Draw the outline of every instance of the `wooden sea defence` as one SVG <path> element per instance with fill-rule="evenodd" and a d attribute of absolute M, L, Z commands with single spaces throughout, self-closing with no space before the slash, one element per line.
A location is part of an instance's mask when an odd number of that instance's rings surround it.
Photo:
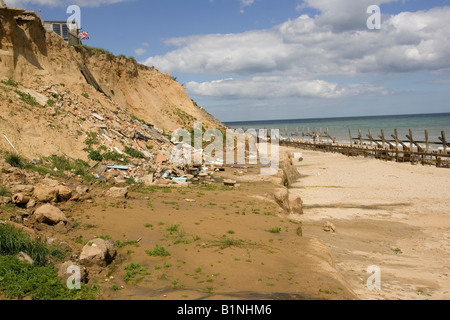
<path fill-rule="evenodd" d="M 369 130 L 365 137 L 359 128 L 358 133 L 355 137 L 349 128 L 349 139 L 350 143 L 341 143 L 331 136 L 328 130 L 313 130 L 302 128 L 301 133 L 298 127 L 295 133 L 288 134 L 287 129 L 284 129 L 284 133 L 280 140 L 280 145 L 295 147 L 310 150 L 316 150 L 326 152 L 340 153 L 349 156 L 360 156 L 388 161 L 403 162 L 414 164 L 429 165 L 441 168 L 450 168 L 450 142 L 446 140 L 445 132 L 442 131 L 438 141 L 429 141 L 427 129 L 424 132 L 423 140 L 418 140 L 414 137 L 411 128 L 405 138 L 400 137 L 396 128 L 391 135 L 387 135 L 382 129 L 378 135 Z M 283 133 L 282 129 L 279 133 Z"/>

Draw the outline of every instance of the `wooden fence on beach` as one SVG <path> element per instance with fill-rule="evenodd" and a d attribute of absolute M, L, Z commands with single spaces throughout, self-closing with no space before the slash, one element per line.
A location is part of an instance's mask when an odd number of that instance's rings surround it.
<path fill-rule="evenodd" d="M 302 128 L 301 134 L 298 128 L 295 133 L 287 134 L 287 128 L 284 133 L 285 133 L 280 142 L 281 145 L 328 152 L 340 153 L 349 156 L 361 156 L 389 161 L 404 162 L 409 162 L 413 164 L 431 165 L 437 167 L 450 168 L 450 143 L 446 139 L 444 130 L 442 131 L 438 141 L 430 141 L 427 130 L 424 131 L 424 140 L 419 140 L 415 139 L 411 130 L 406 135 L 406 139 L 401 139 L 396 129 L 390 136 L 386 136 L 383 129 L 378 135 L 373 135 L 371 130 L 368 130 L 368 134 L 364 137 L 360 128 L 358 131 L 358 136 L 355 138 L 349 128 L 349 144 L 343 143 L 339 143 L 336 138 L 332 138 L 327 128 L 325 131 L 310 130 Z"/>

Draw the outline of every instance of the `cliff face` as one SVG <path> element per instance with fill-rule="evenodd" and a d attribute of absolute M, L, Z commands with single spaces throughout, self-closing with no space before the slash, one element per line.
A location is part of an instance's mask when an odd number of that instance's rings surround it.
<path fill-rule="evenodd" d="M 116 131 L 130 131 L 131 126 L 127 123 L 130 119 L 141 120 L 132 122 L 136 125 L 145 123 L 169 133 L 178 128 L 192 128 L 195 120 L 202 121 L 205 128 L 221 128 L 225 126 L 192 101 L 178 82 L 172 80 L 170 74 L 162 74 L 158 70 L 138 64 L 134 59 L 115 56 L 107 52 L 81 46 L 77 47 L 67 45 L 64 40 L 54 33 L 45 30 L 40 19 L 32 12 L 13 9 L 0 9 L 0 90 L 0 133 L 11 138 L 17 148 L 27 155 L 46 155 L 57 152 L 79 156 L 83 154 L 83 135 L 89 131 L 97 131 L 102 125 L 91 121 L 93 113 L 109 121 Z M 12 147 L 1 137 L 0 148 L 4 150 Z M 38 104 L 30 103 L 30 96 Z"/>

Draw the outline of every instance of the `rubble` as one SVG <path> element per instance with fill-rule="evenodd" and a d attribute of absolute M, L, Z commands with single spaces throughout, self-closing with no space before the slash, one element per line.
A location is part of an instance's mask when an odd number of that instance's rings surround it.
<path fill-rule="evenodd" d="M 49 204 L 45 204 L 37 209 L 34 214 L 33 217 L 36 221 L 40 223 L 44 223 L 50 225 L 56 225 L 60 223 L 64 223 L 65 225 L 68 221 L 67 218 L 61 210 Z"/>
<path fill-rule="evenodd" d="M 114 241 L 110 240 L 105 240 L 98 238 L 91 240 L 84 246 L 80 255 L 79 264 L 86 266 L 98 266 L 105 267 L 111 263 L 114 259 L 116 257 L 117 251 Z"/>

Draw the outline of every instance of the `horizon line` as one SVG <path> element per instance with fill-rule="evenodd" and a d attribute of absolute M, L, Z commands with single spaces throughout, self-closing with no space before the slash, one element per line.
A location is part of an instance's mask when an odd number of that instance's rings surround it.
<path fill-rule="evenodd" d="M 437 113 L 426 113 L 408 114 L 404 114 L 382 115 L 378 115 L 356 116 L 345 116 L 337 117 L 315 118 L 307 118 L 285 119 L 263 120 L 251 120 L 229 121 L 224 121 L 221 123 L 227 124 L 240 123 L 244 123 L 267 122 L 283 122 L 287 121 L 308 120 L 328 120 L 335 119 L 364 118 L 386 117 L 407 116 L 413 116 L 436 115 L 441 115 L 446 114 L 450 115 L 450 112 L 439 112 Z"/>

